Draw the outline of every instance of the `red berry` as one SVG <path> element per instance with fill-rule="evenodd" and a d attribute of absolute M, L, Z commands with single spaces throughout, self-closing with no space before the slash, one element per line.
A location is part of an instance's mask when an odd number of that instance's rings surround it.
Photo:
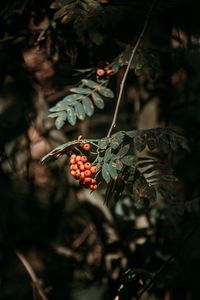
<path fill-rule="evenodd" d="M 92 174 L 94 174 L 98 171 L 97 170 L 96 166 L 91 166 L 90 170 Z"/>
<path fill-rule="evenodd" d="M 84 149 L 82 150 L 89 151 L 91 148 L 90 144 L 86 143 L 87 144 L 84 144 L 82 148 Z"/>
<path fill-rule="evenodd" d="M 82 156 L 78 155 L 75 160 L 76 160 L 76 162 L 80 161 L 81 157 Z"/>
<path fill-rule="evenodd" d="M 91 177 L 86 177 L 85 179 L 84 177 L 83 184 L 90 184 L 92 179 Z"/>
<path fill-rule="evenodd" d="M 91 184 L 94 185 L 96 184 L 96 179 L 93 179 L 92 177 Z"/>
<path fill-rule="evenodd" d="M 98 77 L 99 76 L 103 76 L 105 73 L 106 72 L 102 69 L 98 69 L 97 72 Z"/>
<path fill-rule="evenodd" d="M 70 164 L 72 164 L 76 163 L 76 159 L 75 158 L 71 158 L 70 160 Z"/>
<path fill-rule="evenodd" d="M 81 171 L 85 171 L 85 168 L 83 164 L 81 165 L 79 165 L 80 172 Z"/>
<path fill-rule="evenodd" d="M 78 165 L 77 164 L 73 164 L 72 166 L 72 170 L 75 171 L 78 169 Z"/>
<path fill-rule="evenodd" d="M 88 162 L 84 164 L 85 169 L 88 170 L 91 168 L 91 164 Z"/>
<path fill-rule="evenodd" d="M 80 169 L 80 166 L 84 164 L 83 163 L 82 161 L 78 161 L 77 164 Z"/>
<path fill-rule="evenodd" d="M 80 170 L 76 170 L 75 172 L 75 176 L 78 178 L 79 178 L 81 173 Z"/>
<path fill-rule="evenodd" d="M 85 172 L 80 172 L 80 179 L 84 179 L 85 177 Z"/>
<path fill-rule="evenodd" d="M 76 158 L 76 154 L 72 154 L 70 158 L 72 158 L 70 159 Z"/>
<path fill-rule="evenodd" d="M 71 174 L 73 176 L 75 176 L 76 171 L 73 171 L 72 169 Z"/>
<path fill-rule="evenodd" d="M 85 163 L 87 161 L 87 157 L 85 156 L 81 156 L 81 161 Z"/>
<path fill-rule="evenodd" d="M 88 170 L 87 170 L 84 172 L 86 177 L 90 177 L 91 176 L 91 172 Z"/>

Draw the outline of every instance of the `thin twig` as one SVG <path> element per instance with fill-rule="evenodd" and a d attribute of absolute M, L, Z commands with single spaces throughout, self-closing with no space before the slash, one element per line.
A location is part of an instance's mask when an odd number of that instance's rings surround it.
<path fill-rule="evenodd" d="M 137 300 L 139 300 L 142 296 L 152 285 L 157 279 L 160 275 L 174 258 L 177 256 L 184 245 L 191 237 L 200 227 L 200 223 L 198 222 L 194 228 L 189 232 L 183 240 L 181 244 L 178 248 L 175 253 L 170 256 L 160 269 L 148 283 L 144 287 L 138 295 L 136 299 Z"/>
<path fill-rule="evenodd" d="M 108 132 L 107 137 L 110 137 L 111 133 L 113 129 L 116 125 L 116 121 L 120 103 L 122 95 L 124 88 L 125 83 L 132 61 L 133 58 L 142 39 L 148 24 L 150 16 L 156 2 L 156 0 L 153 0 L 151 5 L 147 13 L 145 21 L 141 32 L 139 36 L 133 49 L 127 66 L 123 77 L 120 85 L 120 89 L 119 93 L 115 110 L 112 123 Z"/>
<path fill-rule="evenodd" d="M 23 254 L 22 254 L 17 250 L 15 250 L 16 255 L 19 259 L 25 268 L 29 275 L 32 281 L 33 285 L 35 288 L 36 291 L 37 289 L 38 294 L 42 300 L 48 300 L 48 299 L 41 285 L 40 281 L 37 277 L 32 267 L 27 260 Z"/>

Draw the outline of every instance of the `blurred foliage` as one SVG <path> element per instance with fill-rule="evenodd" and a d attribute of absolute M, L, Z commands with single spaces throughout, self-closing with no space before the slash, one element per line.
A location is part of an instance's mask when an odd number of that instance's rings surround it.
<path fill-rule="evenodd" d="M 123 1 L 117 0 L 64 0 L 60 1 L 17 0 L 13 1 L 1 1 L 0 20 L 0 187 L 0 300 L 56 299 L 86 300 L 94 297 L 98 300 L 153 299 L 198 299 L 200 270 L 199 187 L 200 137 L 198 129 L 200 121 L 199 114 L 199 72 L 200 68 L 199 51 L 200 39 L 198 11 L 195 1 L 157 1 L 143 39 L 133 58 L 122 96 L 117 122 L 112 135 L 106 137 L 112 118 L 122 78 L 151 3 L 146 0 Z M 99 188 L 93 193 L 83 187 L 70 175 L 68 158 L 74 153 L 88 155 L 91 162 L 97 166 L 96 180 Z M 83 143 L 91 143 L 90 155 L 80 149 Z M 99 69 L 104 71 L 102 77 L 97 73 Z"/>

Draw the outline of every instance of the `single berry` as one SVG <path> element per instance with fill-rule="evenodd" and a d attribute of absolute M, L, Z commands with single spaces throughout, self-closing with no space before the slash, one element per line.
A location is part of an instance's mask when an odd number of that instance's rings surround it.
<path fill-rule="evenodd" d="M 72 169 L 71 174 L 73 176 L 75 176 L 76 171 L 73 171 Z"/>
<path fill-rule="evenodd" d="M 73 163 L 70 167 L 70 170 L 74 170 L 73 169 L 74 164 Z"/>
<path fill-rule="evenodd" d="M 76 154 L 72 154 L 70 158 L 73 159 L 71 158 L 76 158 L 77 155 Z"/>
<path fill-rule="evenodd" d="M 88 170 L 87 170 L 84 172 L 86 177 L 90 177 L 91 176 L 91 172 Z"/>
<path fill-rule="evenodd" d="M 85 171 L 85 167 L 82 163 L 82 165 L 79 165 L 79 170 L 81 171 Z"/>
<path fill-rule="evenodd" d="M 106 74 L 109 76 L 113 75 L 113 71 L 110 69 L 106 71 Z"/>
<path fill-rule="evenodd" d="M 90 184 L 92 179 L 91 177 L 86 177 L 85 179 L 84 177 L 83 184 Z"/>
<path fill-rule="evenodd" d="M 71 158 L 70 160 L 70 164 L 75 164 L 76 163 L 76 159 L 75 158 Z"/>
<path fill-rule="evenodd" d="M 72 167 L 73 172 L 74 171 L 78 170 L 78 165 L 77 164 L 73 164 Z"/>
<path fill-rule="evenodd" d="M 83 163 L 87 162 L 87 157 L 85 156 L 81 156 L 81 160 Z M 88 145 L 89 145 L 89 144 L 88 143 Z"/>
<path fill-rule="evenodd" d="M 81 160 L 81 156 L 79 155 L 78 155 L 75 160 L 77 161 L 75 162 L 77 162 Z"/>
<path fill-rule="evenodd" d="M 84 166 L 86 170 L 90 170 L 91 166 L 92 165 L 88 162 L 84 164 Z"/>
<path fill-rule="evenodd" d="M 90 170 L 92 174 L 94 174 L 98 171 L 97 170 L 96 166 L 91 166 Z"/>
<path fill-rule="evenodd" d="M 77 162 L 78 167 L 80 168 L 81 165 L 83 165 L 83 162 L 81 160 Z"/>
<path fill-rule="evenodd" d="M 76 170 L 75 173 L 76 178 L 79 178 L 81 173 L 80 170 Z"/>
<path fill-rule="evenodd" d="M 87 144 L 84 144 L 82 148 L 84 149 L 82 150 L 89 151 L 91 148 L 90 144 L 86 143 Z"/>
<path fill-rule="evenodd" d="M 102 69 L 98 69 L 97 72 L 98 77 L 99 76 L 103 76 L 105 73 L 106 72 Z"/>
<path fill-rule="evenodd" d="M 80 172 L 80 179 L 84 179 L 85 177 L 85 172 Z"/>
<path fill-rule="evenodd" d="M 91 184 L 94 185 L 96 184 L 96 179 L 93 179 L 92 177 Z"/>

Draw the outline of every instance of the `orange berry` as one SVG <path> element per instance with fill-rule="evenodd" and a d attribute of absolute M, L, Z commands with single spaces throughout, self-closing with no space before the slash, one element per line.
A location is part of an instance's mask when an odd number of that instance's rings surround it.
<path fill-rule="evenodd" d="M 87 157 L 85 156 L 81 156 L 81 161 L 85 163 L 87 161 Z"/>
<path fill-rule="evenodd" d="M 99 76 L 103 76 L 105 73 L 106 72 L 102 69 L 98 69 L 97 72 L 98 77 Z"/>
<path fill-rule="evenodd" d="M 96 184 L 96 179 L 93 179 L 92 177 L 91 184 L 94 185 Z"/>
<path fill-rule="evenodd" d="M 81 171 L 85 171 L 85 167 L 82 163 L 80 166 L 79 164 L 79 170 Z"/>
<path fill-rule="evenodd" d="M 85 172 L 80 172 L 80 179 L 84 179 L 85 177 Z"/>
<path fill-rule="evenodd" d="M 78 161 L 77 164 L 80 169 L 80 166 L 84 164 L 83 163 L 82 161 Z"/>
<path fill-rule="evenodd" d="M 72 164 L 76 163 L 76 162 L 75 158 L 71 158 L 70 160 L 70 164 Z"/>
<path fill-rule="evenodd" d="M 82 150 L 89 151 L 91 149 L 91 145 L 87 143 L 85 144 L 84 144 L 82 148 L 84 149 Z"/>
<path fill-rule="evenodd" d="M 75 176 L 78 178 L 79 178 L 81 173 L 80 170 L 76 170 L 75 172 Z"/>
<path fill-rule="evenodd" d="M 73 166 L 75 165 L 71 165 L 70 168 L 70 170 L 73 170 Z"/>
<path fill-rule="evenodd" d="M 91 168 L 91 164 L 88 162 L 84 164 L 85 169 L 88 170 Z"/>
<path fill-rule="evenodd" d="M 76 171 L 73 171 L 72 169 L 71 174 L 73 176 L 75 176 Z"/>
<path fill-rule="evenodd" d="M 76 154 L 72 154 L 70 158 L 72 158 L 70 159 L 76 158 Z"/>
<path fill-rule="evenodd" d="M 87 169 L 84 173 L 86 177 L 90 177 L 91 176 L 91 172 L 88 170 Z"/>
<path fill-rule="evenodd" d="M 72 166 L 72 170 L 76 171 L 78 169 L 78 165 L 77 164 L 73 164 Z"/>
<path fill-rule="evenodd" d="M 92 166 L 90 169 L 91 173 L 94 174 L 98 171 L 97 170 L 96 166 Z"/>
<path fill-rule="evenodd" d="M 84 177 L 83 184 L 87 184 L 91 183 L 92 178 L 90 177 L 86 177 L 85 179 Z"/>
<path fill-rule="evenodd" d="M 76 162 L 80 161 L 81 157 L 79 154 L 78 157 L 77 155 L 75 161 L 76 159 Z"/>

